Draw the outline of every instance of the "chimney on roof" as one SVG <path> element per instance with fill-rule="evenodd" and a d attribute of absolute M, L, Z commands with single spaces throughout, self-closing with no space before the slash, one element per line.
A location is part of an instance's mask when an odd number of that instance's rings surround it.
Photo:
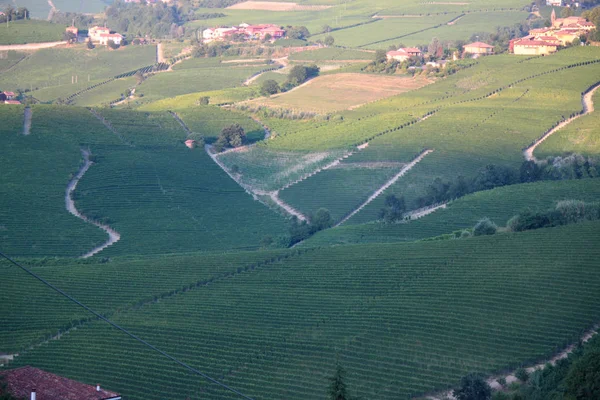
<path fill-rule="evenodd" d="M 32 389 L 31 393 L 30 400 L 36 400 L 36 389 Z"/>
<path fill-rule="evenodd" d="M 96 387 L 96 391 L 99 392 L 101 391 L 100 384 L 97 384 Z"/>

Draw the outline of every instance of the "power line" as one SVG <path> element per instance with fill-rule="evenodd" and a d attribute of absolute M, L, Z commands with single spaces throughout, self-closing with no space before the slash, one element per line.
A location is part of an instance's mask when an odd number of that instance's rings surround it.
<path fill-rule="evenodd" d="M 234 393 L 247 400 L 253 400 L 252 398 L 223 383 L 222 383 L 202 372 L 181 361 L 130 332 L 79 301 L 73 297 L 36 274 L 29 269 L 18 263 L 8 256 L 1 252 L 0 255 L 1 256 L 33 277 L 79 306 L 132 338 L 174 362 L 194 373 L 201 376 L 207 380 L 225 389 Z"/>

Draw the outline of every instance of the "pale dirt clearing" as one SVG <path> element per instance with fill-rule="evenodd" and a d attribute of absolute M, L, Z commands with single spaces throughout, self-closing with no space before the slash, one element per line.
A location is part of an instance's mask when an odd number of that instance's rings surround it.
<path fill-rule="evenodd" d="M 384 76 L 369 75 L 354 73 L 342 73 L 330 75 L 320 76 L 310 80 L 304 84 L 287 92 L 267 98 L 256 99 L 248 102 L 249 104 L 266 106 L 272 108 L 278 108 L 325 113 L 355 108 L 361 105 L 414 90 L 429 84 L 433 81 L 420 77 L 416 78 L 408 77 Z"/>
<path fill-rule="evenodd" d="M 55 42 L 33 43 L 27 44 L 3 45 L 0 46 L 0 51 L 17 50 L 36 50 L 54 47 L 67 44 L 67 41 L 59 41 Z"/>
<path fill-rule="evenodd" d="M 252 10 L 273 11 L 316 11 L 323 10 L 333 7 L 328 5 L 300 5 L 296 3 L 286 2 L 255 1 L 247 1 L 227 7 L 227 9 Z"/>
<path fill-rule="evenodd" d="M 545 133 L 541 138 L 537 140 L 530 146 L 524 150 L 524 156 L 527 161 L 533 161 L 537 163 L 538 161 L 533 154 L 536 148 L 542 143 L 549 137 L 575 120 L 579 118 L 584 115 L 588 114 L 594 111 L 593 95 L 600 86 L 600 81 L 594 87 L 585 94 L 582 98 L 583 113 L 579 114 L 560 123 L 554 128 Z"/>
<path fill-rule="evenodd" d="M 103 244 L 91 250 L 80 258 L 89 258 L 120 240 L 121 235 L 107 225 L 91 220 L 79 212 L 75 206 L 72 196 L 73 191 L 75 190 L 79 181 L 93 164 L 89 159 L 90 153 L 88 150 L 81 149 L 82 154 L 84 159 L 84 163 L 79 170 L 75 177 L 68 183 L 65 195 L 65 206 L 67 211 L 78 218 L 86 222 L 94 225 L 105 231 L 109 235 L 109 239 Z"/>
<path fill-rule="evenodd" d="M 32 111 L 30 107 L 26 107 L 24 110 L 24 114 L 23 135 L 27 136 L 30 134 L 32 117 Z"/>

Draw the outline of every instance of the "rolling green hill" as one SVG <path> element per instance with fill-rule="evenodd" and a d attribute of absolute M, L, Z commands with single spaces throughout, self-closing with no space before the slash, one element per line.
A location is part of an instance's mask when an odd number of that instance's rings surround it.
<path fill-rule="evenodd" d="M 0 31 L 0 45 L 22 44 L 33 43 L 62 41 L 65 28 L 63 25 L 52 23 L 46 21 L 32 20 L 20 20 L 11 22 L 8 24 L 2 24 Z M 0 9 L 5 9 L 3 8 L 0 3 Z"/>
<path fill-rule="evenodd" d="M 600 285 L 597 248 L 600 232 L 597 223 L 463 240 L 386 245 L 351 246 L 317 249 L 256 267 L 255 271 L 241 272 L 143 306 L 123 309 L 111 318 L 157 346 L 255 399 L 278 398 L 299 399 L 323 397 L 337 358 L 348 372 L 347 383 L 351 393 L 364 398 L 403 399 L 455 384 L 468 371 L 492 372 L 550 355 L 578 338 L 580 333 L 600 318 L 597 296 Z M 18 357 L 13 366 L 30 364 L 88 382 L 95 380 L 131 399 L 177 397 L 228 399 L 236 398 L 148 351 L 102 323 L 93 322 Z M 156 264 L 148 260 L 144 276 L 152 276 L 153 268 L 163 269 L 177 261 L 165 259 Z M 92 305 L 111 293 L 88 290 Z M 115 269 L 97 268 L 91 286 Z M 71 281 L 89 268 L 77 268 L 66 279 Z M 114 283 L 114 289 L 130 283 L 125 276 Z M 86 276 L 75 287 L 86 287 Z M 58 285 L 62 278 L 58 274 L 54 280 Z M 21 274 L 24 283 L 31 279 Z"/>

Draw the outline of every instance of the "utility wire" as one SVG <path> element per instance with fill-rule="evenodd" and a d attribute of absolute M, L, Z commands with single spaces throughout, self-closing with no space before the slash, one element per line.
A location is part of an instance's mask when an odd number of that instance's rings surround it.
<path fill-rule="evenodd" d="M 0 255 L 1 256 L 33 277 L 79 306 L 132 338 L 174 362 L 194 373 L 201 376 L 207 380 L 229 391 L 234 393 L 247 400 L 253 400 L 252 398 L 223 383 L 222 383 L 202 372 L 181 361 L 130 332 L 79 301 L 73 297 L 36 274 L 32 271 L 24 266 L 18 263 L 8 256 L 1 252 Z"/>

